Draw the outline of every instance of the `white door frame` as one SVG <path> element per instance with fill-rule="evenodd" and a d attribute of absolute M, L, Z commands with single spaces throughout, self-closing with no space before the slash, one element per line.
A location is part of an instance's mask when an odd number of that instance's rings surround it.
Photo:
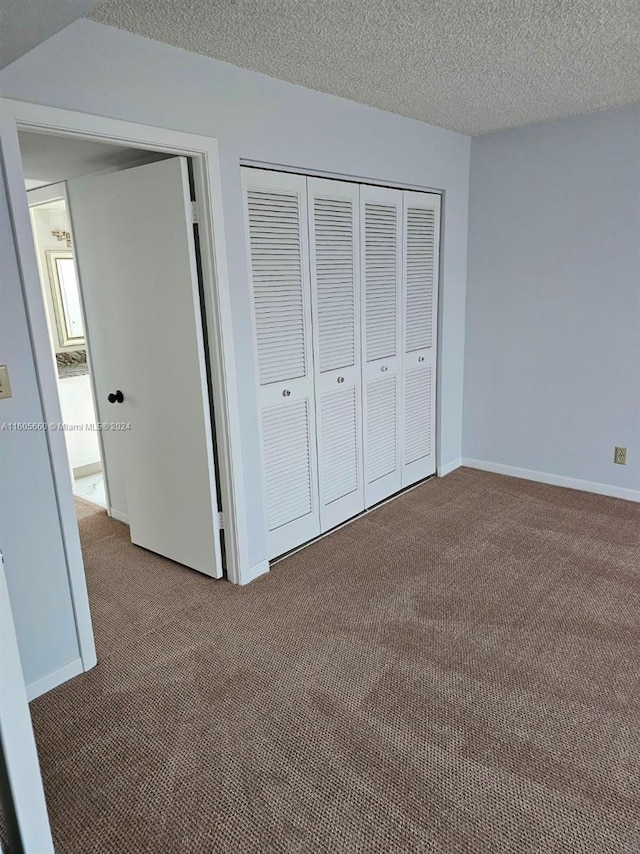
<path fill-rule="evenodd" d="M 230 294 L 225 245 L 218 143 L 214 138 L 8 99 L 0 99 L 0 141 L 4 158 L 8 200 L 44 418 L 44 422 L 61 422 L 59 399 L 28 208 L 17 130 L 27 130 L 106 141 L 132 147 L 185 156 L 192 158 L 200 228 L 200 247 L 204 284 L 204 299 L 210 355 L 220 484 L 223 508 L 227 576 L 232 583 L 243 584 L 251 580 L 240 442 L 240 417 L 238 405 Z M 82 661 L 85 671 L 97 662 L 70 475 L 62 431 L 46 431 Z"/>

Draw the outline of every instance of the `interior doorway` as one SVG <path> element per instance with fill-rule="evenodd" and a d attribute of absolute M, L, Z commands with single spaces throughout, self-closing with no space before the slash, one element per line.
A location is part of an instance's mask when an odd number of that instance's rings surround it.
<path fill-rule="evenodd" d="M 194 183 L 189 158 L 72 137 L 22 131 L 19 138 L 35 248 L 59 398 L 61 421 L 46 423 L 47 430 L 62 430 L 75 497 L 103 506 L 110 516 L 129 525 L 133 543 L 214 578 L 224 575 L 220 501 L 215 454 L 215 426 L 207 344 L 197 217 L 193 216 Z"/>

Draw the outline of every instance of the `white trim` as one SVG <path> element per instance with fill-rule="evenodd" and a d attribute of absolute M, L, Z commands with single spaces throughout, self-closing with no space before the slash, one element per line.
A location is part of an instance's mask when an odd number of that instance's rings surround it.
<path fill-rule="evenodd" d="M 112 507 L 107 510 L 109 516 L 129 526 L 129 519 L 128 515 Z"/>
<path fill-rule="evenodd" d="M 199 235 L 209 350 L 213 357 L 210 362 L 215 414 L 216 443 L 218 450 L 218 479 L 222 501 L 221 509 L 225 522 L 224 536 L 227 576 L 229 581 L 243 585 L 253 578 L 249 560 L 249 545 L 241 447 L 240 413 L 235 355 L 232 333 L 231 287 L 227 264 L 222 197 L 222 182 L 217 140 L 188 136 L 200 145 L 207 143 L 209 147 L 204 156 L 192 158 L 194 183 L 199 217 Z"/>
<path fill-rule="evenodd" d="M 622 499 L 635 502 L 640 502 L 640 491 L 597 482 L 593 482 L 524 468 L 520 468 L 492 462 L 468 458 L 462 458 L 462 465 L 467 467 L 523 479 Z"/>
<path fill-rule="evenodd" d="M 251 567 L 248 573 L 244 573 L 241 584 L 244 585 L 269 572 L 269 560 L 264 560 Z"/>
<path fill-rule="evenodd" d="M 26 686 L 27 699 L 31 701 L 85 671 L 82 659 L 78 658 L 62 667 L 31 683 Z"/>
<path fill-rule="evenodd" d="M 443 477 L 449 474 L 463 465 L 463 462 L 462 458 L 458 458 L 449 462 L 438 467 L 437 473 L 438 477 Z"/>
<path fill-rule="evenodd" d="M 301 166 L 294 166 L 241 158 L 239 166 L 300 175 L 307 177 L 317 177 L 330 180 L 367 185 L 386 188 L 444 195 L 445 190 L 396 181 L 388 181 L 381 179 L 317 169 Z"/>
<path fill-rule="evenodd" d="M 439 474 L 441 469 L 445 472 L 446 466 L 442 461 L 443 451 L 444 416 L 443 411 L 444 389 L 444 304 L 446 295 L 444 276 L 445 231 L 446 227 L 446 191 L 440 191 L 441 201 L 439 215 L 438 277 L 436 282 L 437 292 L 436 361 L 436 426 L 435 437 L 436 473 Z M 460 427 L 462 430 L 462 413 L 461 411 Z M 463 327 L 462 338 L 463 342 L 465 333 Z M 465 315 L 463 311 L 463 326 L 465 322 Z M 463 449 L 460 442 L 459 450 Z"/>

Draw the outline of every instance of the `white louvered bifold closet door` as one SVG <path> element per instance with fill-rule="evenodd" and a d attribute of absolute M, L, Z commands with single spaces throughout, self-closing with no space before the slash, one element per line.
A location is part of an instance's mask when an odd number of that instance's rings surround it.
<path fill-rule="evenodd" d="M 312 348 L 306 185 L 306 177 L 243 167 L 242 173 L 252 284 L 259 385 L 259 398 L 269 559 L 277 556 L 318 535 L 320 531 L 318 500 L 315 399 Z"/>
<path fill-rule="evenodd" d="M 358 185 L 345 182 L 308 178 L 308 201 L 312 303 L 314 336 L 318 469 L 321 531 L 326 531 L 365 509 L 362 467 L 362 448 L 359 273 Z"/>
<path fill-rule="evenodd" d="M 436 366 L 438 269 L 440 225 L 440 195 L 406 191 L 404 195 L 404 237 L 403 260 L 403 354 L 402 481 L 403 488 L 436 472 L 435 424 L 436 411 Z"/>
<path fill-rule="evenodd" d="M 401 268 L 403 194 L 400 190 L 364 185 L 360 188 L 361 233 L 361 274 L 363 394 L 363 437 L 365 488 L 365 506 L 369 507 L 401 489 L 401 433 L 400 429 L 402 352 L 401 347 Z"/>

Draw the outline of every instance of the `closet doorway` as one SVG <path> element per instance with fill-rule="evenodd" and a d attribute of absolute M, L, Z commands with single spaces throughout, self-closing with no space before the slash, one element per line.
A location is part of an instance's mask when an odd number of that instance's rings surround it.
<path fill-rule="evenodd" d="M 438 291 L 441 195 L 253 168 L 243 167 L 246 227 L 253 292 L 254 331 L 269 558 L 274 558 L 314 538 L 436 472 L 436 392 Z"/>

